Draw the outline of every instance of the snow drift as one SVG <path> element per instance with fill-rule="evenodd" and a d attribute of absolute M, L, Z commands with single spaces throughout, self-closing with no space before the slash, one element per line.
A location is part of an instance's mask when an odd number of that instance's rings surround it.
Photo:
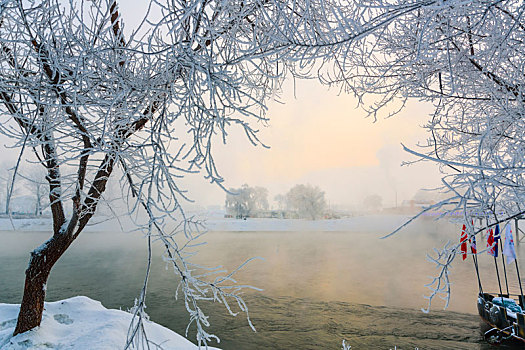
<path fill-rule="evenodd" d="M 42 322 L 40 327 L 13 337 L 12 336 L 20 306 L 16 304 L 0 304 L 0 350 L 26 350 L 55 349 L 82 350 L 123 349 L 126 342 L 126 337 L 132 314 L 119 310 L 109 310 L 103 307 L 101 303 L 84 296 L 79 296 L 55 302 L 46 302 Z M 192 350 L 198 349 L 198 347 L 182 336 L 162 326 L 150 321 L 144 321 L 148 338 L 155 343 L 161 345 L 163 349 Z"/>

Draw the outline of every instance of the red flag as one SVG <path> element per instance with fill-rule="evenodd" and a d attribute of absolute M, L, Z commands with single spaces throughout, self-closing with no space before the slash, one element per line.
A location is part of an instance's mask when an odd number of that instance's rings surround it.
<path fill-rule="evenodd" d="M 498 241 L 500 237 L 499 236 L 499 228 L 500 227 L 496 226 L 496 236 L 494 236 L 494 233 L 492 227 L 489 231 L 489 234 L 487 240 L 487 249 L 488 247 L 487 253 L 492 256 L 494 257 L 498 257 Z"/>
<path fill-rule="evenodd" d="M 488 247 L 487 253 L 490 255 L 494 256 L 494 245 L 493 230 L 491 229 L 490 228 L 489 233 L 487 240 L 487 249 Z"/>
<path fill-rule="evenodd" d="M 463 224 L 461 236 L 460 240 L 461 246 L 461 250 L 463 259 L 464 261 L 467 257 L 467 241 L 468 239 L 466 231 L 465 233 L 466 228 L 465 224 Z"/>

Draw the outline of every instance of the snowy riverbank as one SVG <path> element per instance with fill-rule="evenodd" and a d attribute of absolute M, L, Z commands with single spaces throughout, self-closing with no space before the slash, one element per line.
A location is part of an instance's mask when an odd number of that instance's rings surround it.
<path fill-rule="evenodd" d="M 33 350 L 54 349 L 96 350 L 103 349 L 122 349 L 125 345 L 129 325 L 132 317 L 130 313 L 119 310 L 109 310 L 103 307 L 101 303 L 86 297 L 79 296 L 60 301 L 46 303 L 41 326 L 31 331 L 12 337 L 20 305 L 12 304 L 0 304 L 0 350 L 22 350 L 29 349 Z M 165 349 L 193 350 L 199 348 L 182 336 L 162 326 L 150 321 L 145 321 L 145 327 L 148 338 L 153 342 L 160 345 Z"/>
<path fill-rule="evenodd" d="M 337 219 L 312 220 L 298 219 L 283 219 L 249 218 L 245 220 L 239 219 L 231 219 L 216 217 L 212 217 L 206 220 L 206 226 L 209 231 L 238 231 L 287 232 L 332 232 L 336 231 L 355 232 L 380 232 L 389 233 L 402 224 L 407 221 L 410 217 L 405 215 L 368 215 Z"/>
<path fill-rule="evenodd" d="M 240 219 L 224 218 L 222 212 L 196 213 L 198 218 L 204 221 L 206 228 L 210 231 L 249 232 L 257 231 L 266 232 L 290 232 L 294 231 L 327 232 L 341 231 L 350 232 L 378 232 L 387 234 L 408 220 L 411 216 L 403 215 L 384 214 L 357 216 L 348 218 L 320 220 L 290 219 L 262 218 L 249 218 L 245 220 Z M 16 218 L 11 220 L 7 218 L 0 218 L 0 231 L 51 231 L 52 227 L 51 218 Z M 104 221 L 95 225 L 86 226 L 86 231 L 97 231 L 132 230 L 135 226 L 121 218 L 122 229 L 116 220 Z"/>

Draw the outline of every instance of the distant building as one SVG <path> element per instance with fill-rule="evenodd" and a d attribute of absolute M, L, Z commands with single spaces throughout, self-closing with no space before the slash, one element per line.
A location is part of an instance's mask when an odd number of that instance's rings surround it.
<path fill-rule="evenodd" d="M 400 206 L 387 208 L 382 211 L 386 213 L 403 214 L 416 214 L 420 212 L 426 208 L 437 203 L 433 200 L 417 199 L 413 199 L 411 200 L 403 200 Z"/>

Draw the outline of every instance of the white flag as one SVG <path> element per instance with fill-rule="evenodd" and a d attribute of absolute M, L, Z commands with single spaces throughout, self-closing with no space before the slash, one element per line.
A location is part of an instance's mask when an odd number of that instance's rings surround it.
<path fill-rule="evenodd" d="M 505 238 L 504 247 L 503 252 L 507 258 L 507 264 L 509 264 L 513 262 L 516 258 L 516 254 L 514 244 L 511 227 L 510 223 L 508 223 L 506 227 Z"/>

